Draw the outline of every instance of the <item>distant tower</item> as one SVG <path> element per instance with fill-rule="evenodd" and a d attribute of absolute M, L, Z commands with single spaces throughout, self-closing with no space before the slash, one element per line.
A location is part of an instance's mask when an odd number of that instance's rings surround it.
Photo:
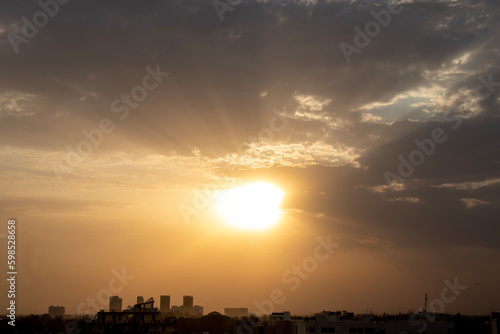
<path fill-rule="evenodd" d="M 122 299 L 118 296 L 110 296 L 109 305 L 109 312 L 122 312 Z"/>
<path fill-rule="evenodd" d="M 193 308 L 193 296 L 183 296 L 183 306 L 186 308 Z"/>
<path fill-rule="evenodd" d="M 422 311 L 427 312 L 427 304 L 428 296 L 429 295 L 425 294 L 424 306 L 424 310 Z"/>
<path fill-rule="evenodd" d="M 138 296 L 137 299 L 137 304 L 145 303 L 144 302 L 144 297 L 142 296 Z"/>
<path fill-rule="evenodd" d="M 170 310 L 170 296 L 168 295 L 161 295 L 160 298 L 160 312 L 163 313 L 168 313 Z"/>

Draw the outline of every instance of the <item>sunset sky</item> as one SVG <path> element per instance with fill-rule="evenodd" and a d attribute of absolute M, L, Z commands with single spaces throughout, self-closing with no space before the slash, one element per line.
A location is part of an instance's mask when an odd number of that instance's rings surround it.
<path fill-rule="evenodd" d="M 485 314 L 500 309 L 500 3 L 496 0 L 407 0 L 396 2 L 343 0 L 227 0 L 65 1 L 52 6 L 46 24 L 39 24 L 36 34 L 25 25 L 42 17 L 43 8 L 35 1 L 11 1 L 0 10 L 0 212 L 5 225 L 0 231 L 0 261 L 6 265 L 7 219 L 17 219 L 18 313 L 46 313 L 49 305 L 63 305 L 71 315 L 90 298 L 97 298 L 119 271 L 132 276 L 119 292 L 125 306 L 135 303 L 136 296 L 153 297 L 170 294 L 173 304 L 181 305 L 183 295 L 194 295 L 194 303 L 205 307 L 205 314 L 229 307 L 248 307 L 252 312 L 278 288 L 286 300 L 275 305 L 275 311 L 290 310 L 294 315 L 344 309 L 356 312 L 403 312 L 423 306 L 426 292 L 430 301 L 441 299 L 446 280 L 467 286 L 443 311 L 451 313 Z M 217 210 L 217 192 L 258 181 L 270 183 L 283 192 L 280 221 L 268 229 L 242 230 L 228 224 Z M 295 285 L 284 279 L 295 266 L 302 266 L 328 236 L 338 247 Z M 2 308 L 8 305 L 6 280 L 0 283 Z M 98 306 L 107 309 L 107 300 Z"/>

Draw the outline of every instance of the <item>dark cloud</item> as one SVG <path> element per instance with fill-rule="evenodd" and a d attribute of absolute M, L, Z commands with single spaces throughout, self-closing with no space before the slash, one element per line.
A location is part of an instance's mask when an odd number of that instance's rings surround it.
<path fill-rule="evenodd" d="M 374 18 L 368 12 L 384 10 L 385 4 L 331 2 L 318 1 L 311 4 L 290 4 L 282 7 L 247 1 L 226 14 L 221 23 L 211 3 L 197 1 L 172 3 L 163 1 L 139 2 L 89 2 L 73 1 L 60 7 L 60 12 L 26 45 L 21 45 L 17 55 L 5 38 L 0 50 L 2 57 L 0 89 L 5 92 L 10 91 L 35 94 L 34 103 L 41 111 L 30 119 L 4 119 L 2 133 L 7 143 L 14 144 L 10 128 L 23 129 L 27 132 L 16 144 L 49 145 L 53 149 L 61 149 L 60 142 L 77 141 L 83 125 L 90 126 L 103 117 L 113 117 L 109 107 L 112 101 L 141 82 L 146 66 L 161 64 L 161 68 L 171 73 L 171 77 L 148 97 L 120 127 L 119 135 L 132 138 L 135 143 L 165 152 L 165 148 L 187 149 L 195 145 L 208 150 L 232 150 L 246 135 L 250 135 L 262 128 L 262 120 L 270 109 L 294 102 L 294 93 L 331 98 L 333 102 L 326 110 L 334 119 L 351 121 L 364 131 L 358 133 L 356 125 L 349 134 L 332 132 L 332 140 L 350 142 L 366 131 L 354 112 L 360 105 L 389 100 L 399 93 L 429 84 L 423 73 L 440 69 L 442 65 L 467 52 L 480 50 L 467 65 L 473 70 L 486 64 L 474 64 L 475 57 L 482 59 L 493 53 L 496 46 L 490 42 L 497 35 L 496 20 L 497 7 L 493 2 L 478 3 L 418 2 L 404 4 L 402 13 L 392 16 L 391 23 L 358 55 L 353 55 L 353 63 L 348 65 L 339 47 L 340 42 L 354 44 L 354 26 L 362 27 Z M 6 32 L 21 23 L 20 16 L 30 17 L 40 8 L 36 6 L 12 5 L 11 9 L 1 14 Z M 49 130 L 51 134 L 41 138 L 37 133 Z M 264 100 L 259 94 L 263 91 L 269 92 Z"/>

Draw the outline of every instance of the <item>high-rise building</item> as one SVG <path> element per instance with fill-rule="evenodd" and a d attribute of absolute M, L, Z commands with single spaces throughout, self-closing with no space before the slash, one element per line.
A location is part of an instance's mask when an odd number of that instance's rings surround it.
<path fill-rule="evenodd" d="M 168 313 L 170 310 L 170 296 L 168 295 L 161 295 L 160 298 L 160 312 L 163 313 Z"/>
<path fill-rule="evenodd" d="M 138 296 L 137 299 L 137 304 L 145 303 L 144 302 L 144 297 L 142 296 Z"/>
<path fill-rule="evenodd" d="M 186 308 L 193 308 L 193 296 L 183 296 L 183 306 Z"/>
<path fill-rule="evenodd" d="M 118 296 L 110 296 L 109 305 L 109 312 L 122 312 L 122 298 L 121 298 Z"/>

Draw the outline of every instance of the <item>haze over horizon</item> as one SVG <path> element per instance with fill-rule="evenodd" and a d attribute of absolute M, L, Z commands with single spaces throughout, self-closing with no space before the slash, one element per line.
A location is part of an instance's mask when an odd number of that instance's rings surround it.
<path fill-rule="evenodd" d="M 14 217 L 17 223 L 17 314 L 46 313 L 49 305 L 64 305 L 68 315 L 106 288 L 123 299 L 124 308 L 140 297 L 172 296 L 171 304 L 180 305 L 184 295 L 192 295 L 196 304 L 222 313 L 225 307 L 247 307 L 253 312 L 278 289 L 282 292 L 273 310 L 307 314 L 329 310 L 383 313 L 405 312 L 423 307 L 425 293 L 431 302 L 448 298 L 443 313 L 484 314 L 500 309 L 500 224 L 500 3 L 492 0 L 415 0 L 393 1 L 331 0 L 243 1 L 229 8 L 200 0 L 60 1 L 57 12 L 25 42 L 14 38 L 25 33 L 23 17 L 32 22 L 34 14 L 44 9 L 36 2 L 11 2 L 0 11 L 0 212 L 5 222 Z M 218 205 L 218 193 L 256 182 L 273 185 L 241 195 L 242 200 Z M 261 207 L 243 207 L 257 199 L 276 204 L 261 215 Z M 7 263 L 5 230 L 0 231 L 0 262 Z M 444 281 L 466 285 L 457 295 Z M 248 218 L 263 222 L 261 229 L 252 230 Z M 115 278 L 122 270 L 135 278 L 122 281 Z M 8 307 L 7 294 L 1 295 L 2 307 Z M 323 248 L 329 236 L 334 249 Z M 5 279 L 1 291 L 9 291 Z"/>

